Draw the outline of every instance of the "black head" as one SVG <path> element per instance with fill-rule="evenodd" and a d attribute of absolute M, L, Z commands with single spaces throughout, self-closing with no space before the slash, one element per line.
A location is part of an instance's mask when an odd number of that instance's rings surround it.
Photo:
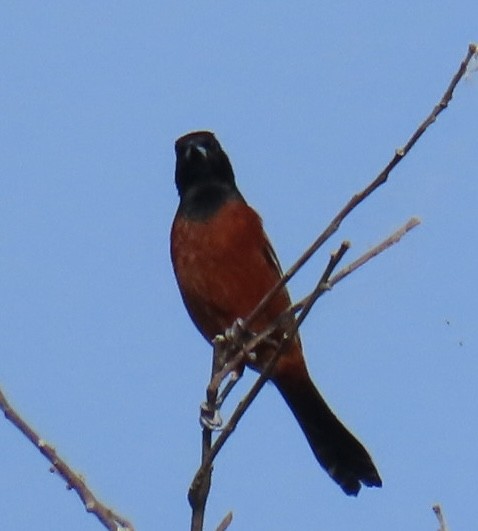
<path fill-rule="evenodd" d="M 232 198 L 242 198 L 236 186 L 233 170 L 229 160 L 213 133 L 206 131 L 190 132 L 180 138 L 175 142 L 176 160 L 175 180 L 181 202 L 180 207 L 182 213 L 191 217 L 206 217 L 219 208 L 225 200 Z"/>

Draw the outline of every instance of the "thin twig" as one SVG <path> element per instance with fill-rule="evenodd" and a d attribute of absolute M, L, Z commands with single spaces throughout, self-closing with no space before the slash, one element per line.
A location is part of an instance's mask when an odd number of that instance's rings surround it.
<path fill-rule="evenodd" d="M 447 524 L 440 506 L 441 505 L 437 504 L 432 507 L 432 508 L 437 518 L 440 525 L 438 531 L 449 531 Z"/>
<path fill-rule="evenodd" d="M 356 260 L 342 269 L 329 280 L 329 288 L 331 288 L 340 281 L 342 280 L 367 262 L 398 242 L 405 234 L 420 224 L 419 218 L 413 216 L 409 221 L 390 236 L 379 244 L 371 249 Z"/>
<path fill-rule="evenodd" d="M 309 296 L 295 323 L 295 331 L 301 325 L 317 300 L 321 295 L 330 289 L 330 285 L 329 278 L 333 271 L 350 247 L 350 242 L 344 241 L 338 251 L 332 254 L 330 258 L 329 263 L 321 278 L 312 292 Z"/>
<path fill-rule="evenodd" d="M 134 531 L 133 525 L 125 518 L 118 514 L 98 500 L 86 483 L 83 477 L 72 470 L 68 464 L 59 456 L 54 448 L 39 436 L 13 408 L 7 400 L 3 392 L 0 389 L 0 408 L 4 413 L 5 417 L 30 440 L 47 459 L 52 464 L 51 471 L 57 473 L 64 479 L 67 484 L 68 489 L 74 490 L 78 495 L 84 504 L 86 511 L 95 515 L 105 528 L 111 531 L 117 531 L 121 529 L 125 531 Z"/>
<path fill-rule="evenodd" d="M 216 529 L 216 531 L 226 531 L 226 530 L 232 522 L 233 516 L 232 512 L 229 512 L 224 518 Z"/>
<path fill-rule="evenodd" d="M 251 324 L 279 291 L 311 257 L 338 229 L 345 218 L 376 189 L 387 181 L 390 173 L 408 153 L 431 124 L 435 122 L 439 114 L 447 107 L 453 96 L 454 91 L 458 83 L 466 72 L 471 59 L 478 53 L 478 46 L 470 43 L 467 54 L 439 102 L 428 116 L 418 127 L 404 146 L 395 150 L 394 156 L 374 180 L 360 192 L 354 195 L 333 219 L 323 232 L 305 252 L 288 270 L 272 290 L 267 293 L 245 321 L 245 327 L 249 328 Z"/>
<path fill-rule="evenodd" d="M 358 259 L 346 266 L 330 278 L 327 284 L 327 290 L 322 290 L 319 295 L 320 298 L 326 291 L 330 291 L 335 285 L 356 270 L 364 265 L 371 259 L 383 252 L 396 243 L 408 232 L 420 224 L 420 220 L 414 216 L 405 224 L 395 232 L 384 240 L 359 257 Z M 309 301 L 313 293 L 307 295 L 298 302 L 292 305 L 287 311 L 291 314 L 296 314 L 302 310 Z"/>

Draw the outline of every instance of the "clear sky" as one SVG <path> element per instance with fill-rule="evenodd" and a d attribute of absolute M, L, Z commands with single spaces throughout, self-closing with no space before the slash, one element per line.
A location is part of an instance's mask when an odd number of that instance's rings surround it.
<path fill-rule="evenodd" d="M 374 177 L 438 101 L 472 40 L 478 40 L 478 4 L 475 0 L 396 2 L 189 2 L 165 0 L 161 2 L 3 2 L 0 11 L 0 300 L 0 385 L 17 408 L 87 480 L 99 497 L 130 518 L 140 531 L 188 529 L 190 513 L 185 494 L 200 457 L 200 433 L 197 418 L 210 368 L 210 348 L 195 330 L 183 308 L 169 263 L 169 229 L 178 202 L 173 182 L 175 138 L 188 131 L 205 128 L 214 131 L 231 158 L 242 193 L 261 214 L 284 268 L 290 265 L 348 199 Z M 459 85 L 454 100 L 384 187 L 352 214 L 335 237 L 290 286 L 294 299 L 304 295 L 320 274 L 330 252 L 344 239 L 351 239 L 350 261 L 416 214 L 424 223 L 401 242 L 320 300 L 301 331 L 311 373 L 333 409 L 370 450 L 384 480 L 383 489 L 363 489 L 357 499 L 346 497 L 316 463 L 299 428 L 273 386 L 267 385 L 217 460 L 207 514 L 207 529 L 211 529 L 232 509 L 235 530 L 435 530 L 438 526 L 430 506 L 440 501 L 452 530 L 471 530 L 476 523 L 478 412 L 478 337 L 477 312 L 478 77 L 476 72 Z M 83 531 L 102 529 L 60 479 L 48 473 L 48 463 L 7 421 L 0 422 L 0 514 L 4 530 Z M 253 378 L 249 374 L 234 397 L 237 401 Z"/>

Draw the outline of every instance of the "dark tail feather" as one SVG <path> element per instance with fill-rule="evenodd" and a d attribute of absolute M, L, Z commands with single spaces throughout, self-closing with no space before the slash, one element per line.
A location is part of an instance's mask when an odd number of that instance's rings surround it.
<path fill-rule="evenodd" d="M 301 427 L 318 462 L 339 485 L 347 495 L 357 495 L 361 487 L 361 483 L 369 487 L 382 487 L 382 481 L 366 449 L 344 426 L 331 411 L 311 380 L 308 378 L 299 382 L 291 382 L 290 378 L 273 381 L 286 401 Z"/>

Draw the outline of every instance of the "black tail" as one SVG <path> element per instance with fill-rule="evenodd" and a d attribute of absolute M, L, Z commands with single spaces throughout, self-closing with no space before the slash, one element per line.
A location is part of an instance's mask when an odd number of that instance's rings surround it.
<path fill-rule="evenodd" d="M 347 495 L 357 495 L 361 487 L 361 483 L 369 487 L 382 487 L 382 481 L 366 449 L 344 426 L 331 411 L 310 378 L 303 380 L 299 383 L 293 382 L 288 378 L 273 381 L 286 401 L 301 427 L 318 462 L 339 485 Z"/>

